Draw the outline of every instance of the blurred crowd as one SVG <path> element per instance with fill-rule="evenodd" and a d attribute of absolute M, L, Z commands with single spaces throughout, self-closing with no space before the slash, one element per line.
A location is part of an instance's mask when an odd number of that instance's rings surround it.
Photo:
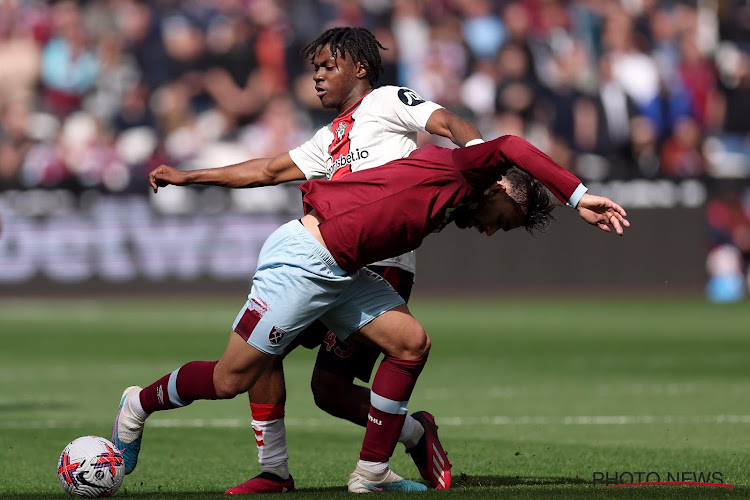
<path fill-rule="evenodd" d="M 750 184 L 743 187 L 730 184 L 725 184 L 716 190 L 715 196 L 707 203 L 706 212 L 709 231 L 707 262 L 707 272 L 708 276 L 707 291 L 708 298 L 716 302 L 735 302 L 745 297 L 750 289 Z"/>
<path fill-rule="evenodd" d="M 343 25 L 370 27 L 384 46 L 385 73 L 379 84 L 404 85 L 476 122 L 487 138 L 509 133 L 524 136 L 585 180 L 652 178 L 733 178 L 750 176 L 750 2 L 735 0 L 654 1 L 650 0 L 287 0 L 119 0 L 73 1 L 4 0 L 0 2 L 0 190 L 59 186 L 73 190 L 97 188 L 108 192 L 144 191 L 146 171 L 162 162 L 185 168 L 219 166 L 252 157 L 273 156 L 297 146 L 331 118 L 315 98 L 310 65 L 298 52 L 327 27 Z"/>
<path fill-rule="evenodd" d="M 299 52 L 329 26 L 368 26 L 387 50 L 382 53 L 385 70 L 379 84 L 407 86 L 478 124 L 485 137 L 521 134 L 586 181 L 649 179 L 695 179 L 719 185 L 732 178 L 748 187 L 750 175 L 750 2 L 746 0 L 267 0 L 56 0 L 0 0 L 0 193 L 53 188 L 67 192 L 147 193 L 146 173 L 161 162 L 185 169 L 222 166 L 250 158 L 275 156 L 301 144 L 332 118 L 315 97 L 311 65 Z M 723 190 L 707 207 L 710 236 L 709 275 L 742 277 L 750 261 L 750 189 Z M 290 201 L 283 190 L 256 190 L 254 204 L 281 208 Z M 719 300 L 727 283 L 717 287 Z"/>

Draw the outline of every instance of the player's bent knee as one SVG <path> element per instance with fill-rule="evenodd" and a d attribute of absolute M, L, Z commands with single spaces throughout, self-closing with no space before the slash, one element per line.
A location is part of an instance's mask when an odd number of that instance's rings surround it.
<path fill-rule="evenodd" d="M 215 389 L 218 399 L 230 399 L 241 393 L 246 391 L 248 389 L 243 389 L 243 384 L 239 380 L 231 378 L 221 378 L 214 381 Z"/>
<path fill-rule="evenodd" d="M 415 346 L 414 355 L 417 359 L 421 359 L 427 357 L 431 348 L 431 340 L 425 331 L 421 328 L 421 333 L 417 340 L 417 342 Z"/>
<path fill-rule="evenodd" d="M 402 355 L 397 357 L 405 359 L 421 359 L 428 356 L 431 346 L 431 341 L 426 332 L 418 322 L 416 324 L 405 338 Z"/>
<path fill-rule="evenodd" d="M 227 373 L 217 369 L 214 374 L 214 387 L 218 399 L 229 399 L 233 398 L 239 394 L 246 392 L 252 386 L 252 382 L 245 373 Z"/>
<path fill-rule="evenodd" d="M 275 357 L 269 354 L 262 352 L 253 346 L 247 344 L 243 338 L 235 332 L 230 335 L 228 346 L 214 369 L 213 378 L 214 389 L 218 399 L 228 399 L 247 391 L 251 388 Z"/>

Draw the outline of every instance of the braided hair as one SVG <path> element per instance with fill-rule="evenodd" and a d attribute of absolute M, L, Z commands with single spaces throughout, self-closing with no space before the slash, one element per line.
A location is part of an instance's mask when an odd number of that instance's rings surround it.
<path fill-rule="evenodd" d="M 334 59 L 340 54 L 342 59 L 346 60 L 347 54 L 352 57 L 353 62 L 360 62 L 367 72 L 367 79 L 371 86 L 375 84 L 383 70 L 379 49 L 386 50 L 368 29 L 359 27 L 336 27 L 327 30 L 302 50 L 301 55 L 313 59 L 318 49 L 329 46 Z"/>

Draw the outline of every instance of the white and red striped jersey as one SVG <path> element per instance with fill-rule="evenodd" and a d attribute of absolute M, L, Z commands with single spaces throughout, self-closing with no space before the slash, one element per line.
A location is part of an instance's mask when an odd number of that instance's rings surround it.
<path fill-rule="evenodd" d="M 425 126 L 432 113 L 443 107 L 436 103 L 424 100 L 414 91 L 404 87 L 384 86 L 371 91 L 327 125 L 318 130 L 313 138 L 290 152 L 291 158 L 308 179 L 324 179 L 335 180 L 349 173 L 380 166 L 390 161 L 408 156 L 417 146 L 417 132 L 426 132 Z M 375 265 L 394 266 L 415 273 L 415 256 L 413 251 L 397 257 L 374 263 Z"/>

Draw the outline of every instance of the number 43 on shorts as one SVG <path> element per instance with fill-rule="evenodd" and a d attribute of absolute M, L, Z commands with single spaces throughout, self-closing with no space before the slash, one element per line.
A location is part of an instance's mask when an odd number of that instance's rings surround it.
<path fill-rule="evenodd" d="M 332 331 L 328 331 L 323 341 L 327 351 L 333 350 L 334 354 L 342 358 L 348 358 L 354 353 L 354 344 L 351 340 L 347 339 L 343 341 L 339 340 Z"/>

